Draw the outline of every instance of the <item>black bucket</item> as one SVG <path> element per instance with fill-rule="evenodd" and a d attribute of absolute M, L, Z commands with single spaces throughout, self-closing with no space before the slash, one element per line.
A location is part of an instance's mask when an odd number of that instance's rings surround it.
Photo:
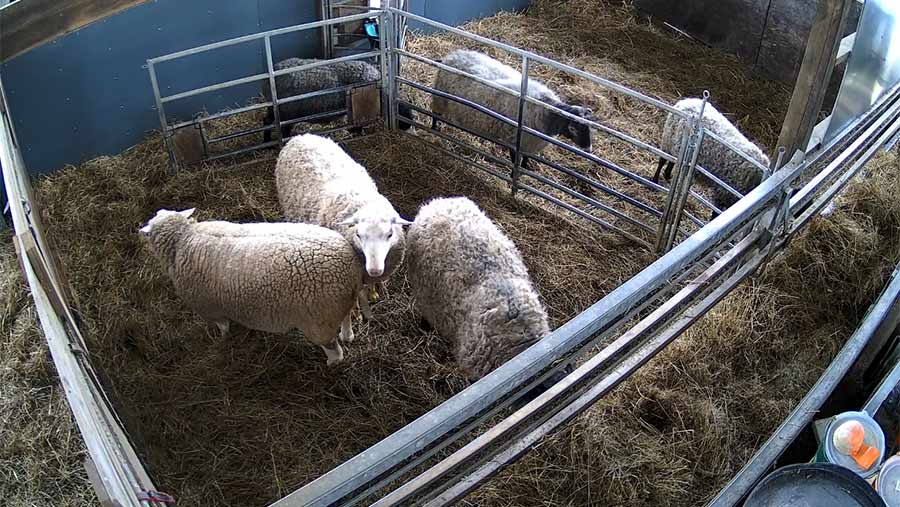
<path fill-rule="evenodd" d="M 743 507 L 887 507 L 884 502 L 867 482 L 856 474 L 838 465 L 827 463 L 813 463 L 811 464 L 796 464 L 782 467 L 767 476 L 752 490 Z"/>

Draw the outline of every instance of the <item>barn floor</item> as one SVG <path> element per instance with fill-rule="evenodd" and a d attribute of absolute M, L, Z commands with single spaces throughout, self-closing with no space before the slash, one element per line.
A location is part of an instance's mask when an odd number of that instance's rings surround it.
<path fill-rule="evenodd" d="M 358 340 L 347 351 L 347 362 L 335 370 L 326 368 L 321 350 L 297 338 L 242 331 L 226 339 L 180 304 L 160 270 L 141 245 L 135 230 L 160 207 L 198 207 L 198 219 L 279 220 L 273 182 L 274 152 L 168 175 L 166 155 L 157 136 L 129 150 L 60 171 L 38 183 L 36 192 L 76 294 L 92 355 L 159 486 L 187 505 L 263 505 L 313 479 L 465 387 L 445 344 L 436 336 L 419 331 L 402 270 L 389 286 L 390 296 L 374 305 L 375 320 L 357 325 Z M 470 499 L 474 505 L 686 505 L 700 502 L 718 489 L 806 391 L 871 301 L 896 259 L 898 208 L 876 192 L 900 188 L 897 180 L 854 193 L 850 208 L 818 222 L 798 249 L 727 300 L 688 335 L 619 390 Z M 715 104 L 771 151 L 789 94 L 782 86 L 754 78 L 736 60 L 653 27 L 621 3 L 580 0 L 561 2 L 538 0 L 527 14 L 502 14 L 466 25 L 469 30 L 543 54 L 670 101 L 710 88 Z M 476 200 L 520 247 L 555 328 L 647 265 L 653 257 L 628 241 L 523 199 L 512 200 L 506 187 L 415 141 L 387 133 L 347 143 L 404 216 L 412 216 L 420 203 L 431 196 L 464 194 Z M 584 97 L 604 121 L 644 139 L 656 139 L 663 118 L 633 101 L 571 83 L 550 70 L 537 68 L 539 77 L 572 95 Z M 653 159 L 597 138 L 595 151 L 634 170 L 651 171 Z M 440 37 L 414 37 L 409 47 L 436 57 L 452 42 Z M 853 269 L 846 255 L 866 255 Z M 896 157 L 887 164 L 896 175 Z"/>

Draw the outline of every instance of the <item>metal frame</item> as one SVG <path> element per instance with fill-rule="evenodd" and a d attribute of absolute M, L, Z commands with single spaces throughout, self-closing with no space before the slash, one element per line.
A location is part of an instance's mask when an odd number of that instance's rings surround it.
<path fill-rule="evenodd" d="M 661 258 L 533 346 L 444 403 L 328 473 L 273 504 L 279 507 L 303 505 L 407 504 L 445 505 L 456 501 L 527 450 L 534 442 L 574 417 L 649 360 L 779 250 L 839 192 L 882 143 L 894 136 L 900 125 L 900 87 L 893 89 L 872 109 L 819 151 L 791 160 L 736 203 L 707 225 L 683 212 L 684 201 L 695 196 L 689 191 L 690 171 L 705 171 L 696 164 L 700 144 L 705 136 L 721 142 L 695 121 L 676 156 L 595 122 L 579 120 L 597 130 L 653 154 L 675 162 L 685 169 L 669 190 L 601 158 L 529 128 L 521 119 L 526 102 L 537 102 L 521 93 L 526 89 L 530 63 L 548 65 L 681 116 L 673 107 L 617 84 L 552 60 L 389 7 L 379 10 L 383 44 L 377 54 L 387 83 L 382 89 L 386 107 L 386 126 L 397 128 L 400 85 L 418 87 L 398 74 L 401 58 L 414 58 L 403 46 L 404 27 L 408 18 L 516 54 L 522 59 L 523 75 L 519 91 L 505 90 L 519 99 L 517 119 L 491 115 L 516 127 L 515 161 L 496 164 L 509 172 L 486 166 L 417 135 L 411 136 L 510 183 L 512 189 L 527 191 L 594 223 L 616 226 L 585 210 L 525 182 L 526 177 L 545 185 L 551 181 L 537 172 L 520 168 L 524 156 L 569 176 L 578 172 L 521 152 L 521 135 L 534 135 L 618 175 L 668 195 L 669 205 L 662 211 L 581 174 L 578 179 L 667 225 L 657 239 L 672 248 Z M 67 395 L 103 484 L 98 488 L 123 505 L 143 505 L 135 494 L 153 487 L 94 376 L 76 325 L 66 307 L 57 312 L 46 299 L 59 288 L 37 218 L 28 214 L 27 180 L 6 110 L 0 132 L 0 155 L 17 233 L 32 234 L 38 245 L 37 250 L 22 250 L 26 274 Z M 174 129 L 237 113 L 230 111 L 175 125 L 167 124 L 164 103 L 243 83 L 268 80 L 271 88 L 275 76 L 296 70 L 273 71 L 269 38 L 280 34 L 326 26 L 374 15 L 368 12 L 233 39 L 149 60 L 148 67 L 167 146 L 173 156 L 170 137 Z M 167 61 L 200 52 L 261 39 L 266 43 L 267 72 L 164 97 L 160 96 L 155 67 Z M 587 355 L 586 363 L 538 398 L 509 415 L 508 407 L 526 392 L 562 368 Z M 596 206 L 599 202 L 558 184 L 549 187 L 622 221 L 628 213 Z M 673 238 L 682 215 L 703 227 L 676 244 Z M 305 95 L 281 99 L 273 95 L 273 102 L 240 108 L 245 112 L 311 96 Z M 466 439 L 464 445 L 442 461 L 433 459 L 438 452 Z M 789 199 L 790 189 L 808 172 L 817 175 Z M 51 274 L 49 286 L 40 279 L 34 267 Z M 452 136 L 432 134 L 445 141 L 469 144 Z M 419 83 L 421 91 L 440 93 Z M 371 57 L 363 53 L 346 59 Z"/>
<path fill-rule="evenodd" d="M 0 79 L 0 161 L 15 234 L 14 241 L 24 275 L 29 287 L 43 332 L 66 397 L 89 454 L 85 464 L 99 497 L 122 507 L 163 507 L 162 503 L 141 499 L 143 493 L 155 492 L 155 486 L 139 459 L 90 362 L 88 352 L 65 294 L 63 280 L 56 267 L 56 259 L 46 239 L 39 216 L 32 207 L 31 186 L 7 107 L 6 96 Z"/>
<path fill-rule="evenodd" d="M 329 19 L 252 34 L 148 59 L 147 66 L 165 144 L 172 168 L 177 171 L 182 165 L 176 154 L 172 139 L 178 129 L 189 127 L 199 128 L 204 148 L 203 160 L 215 160 L 280 145 L 286 141 L 281 135 L 281 127 L 334 115 L 338 116 L 347 111 L 337 111 L 326 114 L 308 116 L 287 121 L 281 121 L 279 107 L 284 104 L 331 93 L 349 93 L 352 88 L 369 84 L 365 83 L 352 86 L 344 86 L 287 97 L 278 97 L 274 79 L 282 75 L 347 61 L 376 58 L 381 62 L 388 58 L 384 44 L 378 51 L 369 51 L 275 71 L 270 39 L 277 36 L 307 30 L 325 28 L 344 23 L 376 17 L 383 21 L 385 15 L 382 9 L 343 17 Z M 260 40 L 264 42 L 266 71 L 165 96 L 161 95 L 157 67 L 161 64 L 201 53 Z M 201 115 L 191 120 L 169 123 L 166 111 L 166 104 L 180 100 L 255 82 L 261 83 L 268 80 L 271 100 L 209 115 Z M 205 127 L 211 121 L 272 107 L 274 123 L 231 133 L 213 138 L 208 138 Z M 213 144 L 272 130 L 276 132 L 276 140 L 251 145 L 212 154 L 207 147 Z M 324 134 L 354 126 L 348 123 L 336 128 L 320 130 L 312 133 Z"/>

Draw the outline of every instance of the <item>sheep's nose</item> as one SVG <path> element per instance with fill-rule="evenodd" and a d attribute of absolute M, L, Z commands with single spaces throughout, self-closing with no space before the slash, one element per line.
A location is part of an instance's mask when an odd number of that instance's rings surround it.
<path fill-rule="evenodd" d="M 380 276 L 382 275 L 384 271 L 383 269 L 375 268 L 370 268 L 367 270 L 369 275 L 375 277 Z"/>

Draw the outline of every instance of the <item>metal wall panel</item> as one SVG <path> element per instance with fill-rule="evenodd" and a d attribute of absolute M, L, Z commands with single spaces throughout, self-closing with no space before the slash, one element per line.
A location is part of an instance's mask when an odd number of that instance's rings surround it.
<path fill-rule="evenodd" d="M 900 82 L 900 24 L 900 3 L 896 0 L 866 0 L 855 41 L 847 66 L 828 129 L 824 138 L 826 142 L 833 138 L 854 120 L 871 108 L 873 104 L 895 85 Z"/>
<path fill-rule="evenodd" d="M 298 2 L 294 0 L 239 0 L 224 2 L 213 0 L 156 0 L 89 26 L 17 57 L 1 66 L 17 134 L 23 145 L 26 164 L 32 173 L 44 173 L 100 155 L 117 153 L 141 141 L 147 131 L 159 127 L 148 74 L 144 66 L 146 59 L 168 53 L 255 32 L 308 22 L 316 19 L 315 2 Z M 222 81 L 233 75 L 248 73 L 263 62 L 261 48 L 250 44 L 225 53 L 213 53 L 194 60 L 163 65 L 159 70 L 168 86 L 193 88 L 201 81 Z M 185 100 L 170 104 L 169 109 L 177 115 L 190 115 L 204 108 L 212 112 L 244 102 L 259 92 L 259 85 L 250 85 L 239 89 L 232 89 L 193 100 Z M 314 56 L 320 53 L 320 37 L 316 32 L 307 35 L 273 39 L 278 56 Z"/>

